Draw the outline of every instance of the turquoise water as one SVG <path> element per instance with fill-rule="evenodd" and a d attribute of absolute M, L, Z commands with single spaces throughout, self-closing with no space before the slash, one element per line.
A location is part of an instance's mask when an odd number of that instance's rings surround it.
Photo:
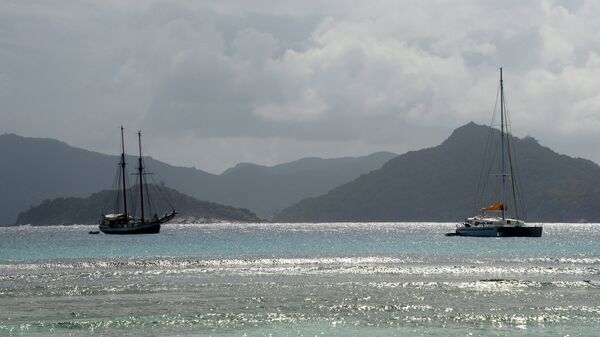
<path fill-rule="evenodd" d="M 0 228 L 0 336 L 393 336 L 595 336 L 600 325 L 600 224 L 546 224 L 543 238 L 468 238 L 443 236 L 454 229 L 452 224 L 400 223 L 366 223 L 362 224 L 259 224 L 166 225 L 159 235 L 116 236 L 87 234 L 92 226 Z"/>

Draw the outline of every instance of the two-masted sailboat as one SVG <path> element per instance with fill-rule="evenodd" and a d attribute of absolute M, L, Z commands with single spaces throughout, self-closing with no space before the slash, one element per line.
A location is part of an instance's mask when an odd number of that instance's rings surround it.
<path fill-rule="evenodd" d="M 495 192 L 493 204 L 486 207 L 480 208 L 481 214 L 472 217 L 466 218 L 462 224 L 457 225 L 456 234 L 460 236 L 495 237 L 541 237 L 543 229 L 541 226 L 528 226 L 522 218 L 523 208 L 518 199 L 520 195 L 514 170 L 514 150 L 512 146 L 505 100 L 502 73 L 502 68 L 500 68 L 500 146 L 499 173 L 492 175 L 500 181 Z M 508 205 L 512 206 L 510 215 Z M 492 132 L 498 132 L 494 128 Z"/>
<path fill-rule="evenodd" d="M 146 174 L 142 155 L 141 136 L 141 132 L 138 132 L 139 154 L 137 173 L 138 177 L 138 188 L 140 203 L 140 217 L 136 218 L 130 214 L 127 203 L 127 194 L 125 148 L 124 142 L 123 127 L 121 127 L 121 157 L 119 165 L 120 175 L 120 182 L 121 187 L 116 189 L 118 194 L 122 193 L 123 212 L 119 213 L 118 208 L 116 213 L 102 215 L 99 227 L 100 231 L 106 234 L 155 234 L 160 232 L 161 224 L 165 223 L 174 218 L 177 213 L 174 209 L 169 213 L 166 213 L 160 217 L 156 214 L 150 218 L 146 217 L 144 206 L 145 204 L 144 197 L 149 198 L 147 191 L 147 185 L 144 178 Z"/>

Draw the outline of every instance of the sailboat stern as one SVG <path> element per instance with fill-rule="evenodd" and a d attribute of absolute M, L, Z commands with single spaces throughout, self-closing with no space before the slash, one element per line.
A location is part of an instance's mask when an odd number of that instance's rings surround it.
<path fill-rule="evenodd" d="M 498 227 L 498 236 L 501 237 L 542 237 L 543 227 L 539 226 L 507 226 L 505 227 Z"/>

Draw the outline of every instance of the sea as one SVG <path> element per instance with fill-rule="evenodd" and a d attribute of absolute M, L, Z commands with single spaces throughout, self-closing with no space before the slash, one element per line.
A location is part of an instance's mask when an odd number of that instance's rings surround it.
<path fill-rule="evenodd" d="M 0 227 L 0 336 L 358 336 L 600 336 L 600 224 L 545 224 L 542 238 L 477 238 L 444 236 L 455 229 L 452 223 L 382 223 L 220 224 L 166 224 L 158 235 L 121 236 L 89 233 L 96 226 Z"/>

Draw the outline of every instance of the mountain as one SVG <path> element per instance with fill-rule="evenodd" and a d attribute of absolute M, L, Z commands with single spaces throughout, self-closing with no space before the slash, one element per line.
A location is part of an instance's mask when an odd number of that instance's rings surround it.
<path fill-rule="evenodd" d="M 363 175 L 351 182 L 342 185 L 321 196 L 305 199 L 279 213 L 274 220 L 291 222 L 356 221 L 458 221 L 472 215 L 479 208 L 487 204 L 476 204 L 475 197 L 485 155 L 485 144 L 491 139 L 499 139 L 499 130 L 470 123 L 455 130 L 449 138 L 438 146 L 417 151 L 408 152 L 389 161 L 379 169 Z M 511 137 L 519 173 L 516 179 L 522 188 L 527 220 L 532 221 L 569 222 L 578 221 L 600 221 L 600 166 L 588 160 L 558 154 L 529 137 L 523 139 Z"/>
<path fill-rule="evenodd" d="M 17 225 L 29 224 L 34 225 L 46 225 L 93 224 L 98 223 L 101 215 L 112 211 L 112 207 L 115 202 L 115 191 L 105 190 L 84 198 L 58 198 L 51 200 L 46 200 L 40 204 L 20 213 L 16 221 Z M 177 206 L 178 215 L 171 222 L 175 223 L 190 222 L 196 223 L 201 222 L 227 221 L 238 222 L 258 222 L 263 221 L 247 209 L 241 209 L 209 202 L 201 201 L 166 187 L 148 186 L 154 194 L 159 194 L 164 198 L 154 198 L 153 205 L 158 212 L 170 211 L 171 207 L 165 200 Z M 136 186 L 129 191 L 135 196 L 139 191 Z M 154 213 L 150 210 L 147 215 L 151 217 Z"/>
<path fill-rule="evenodd" d="M 178 167 L 146 157 L 146 164 L 158 182 L 199 199 L 250 209 L 264 218 L 270 217 L 273 213 L 306 197 L 319 195 L 362 174 L 378 168 L 395 155 L 383 152 L 364 157 L 328 159 L 308 158 L 285 164 L 269 167 L 250 164 L 241 164 L 219 175 L 212 174 L 194 168 Z M 111 187 L 119 160 L 118 156 L 107 155 L 74 147 L 53 139 L 29 138 L 11 134 L 0 135 L 0 213 L 0 224 L 14 223 L 18 213 L 47 199 L 63 197 L 85 197 L 97 191 Z M 135 158 L 129 156 L 127 161 L 131 170 L 135 165 Z"/>
<path fill-rule="evenodd" d="M 13 134 L 6 134 L 0 136 L 0 218 L 0 224 L 14 223 L 18 213 L 47 199 L 62 197 L 83 197 L 100 190 L 110 188 L 117 168 L 118 157 L 106 155 L 73 147 L 59 141 L 51 139 L 21 137 Z M 147 163 L 156 172 L 168 174 L 174 183 L 192 180 L 200 184 L 204 181 L 209 181 L 213 175 L 196 169 L 175 167 L 148 158 Z M 128 156 L 128 162 L 134 164 L 134 158 Z"/>
<path fill-rule="evenodd" d="M 218 177 L 218 187 L 214 189 L 211 195 L 211 199 L 222 203 L 250 209 L 263 217 L 271 217 L 274 213 L 307 197 L 317 196 L 328 191 L 337 186 L 350 181 L 363 174 L 379 168 L 386 162 L 397 155 L 387 152 L 379 152 L 363 157 L 347 157 L 330 159 L 312 158 L 306 158 L 291 162 L 270 167 L 244 163 L 226 171 Z"/>

